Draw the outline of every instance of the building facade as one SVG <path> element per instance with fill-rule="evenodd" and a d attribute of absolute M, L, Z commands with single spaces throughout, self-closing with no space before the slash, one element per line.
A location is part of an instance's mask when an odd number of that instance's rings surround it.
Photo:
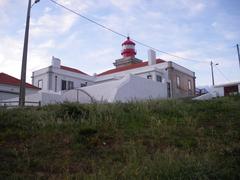
<path fill-rule="evenodd" d="M 215 91 L 217 91 L 219 96 L 224 96 L 235 95 L 240 94 L 240 82 L 232 82 L 230 83 L 218 85 L 215 85 L 214 88 Z"/>
<path fill-rule="evenodd" d="M 87 74 L 77 69 L 64 66 L 61 65 L 61 63 L 60 59 L 53 57 L 52 58 L 52 62 L 51 66 L 35 71 L 32 74 L 32 84 L 42 89 L 42 90 L 49 91 L 59 92 L 69 90 L 76 88 L 82 87 L 94 84 L 94 77 L 90 76 Z"/>
<path fill-rule="evenodd" d="M 4 73 L 0 73 L 0 101 L 19 97 L 20 88 L 20 80 L 16 78 Z M 27 83 L 25 84 L 26 90 L 26 95 L 33 94 L 37 93 L 37 92 L 41 89 L 37 87 Z"/>
<path fill-rule="evenodd" d="M 139 59 L 135 57 L 136 55 L 135 44 L 128 36 L 127 40 L 122 43 L 122 50 L 121 52 L 122 58 L 116 60 L 113 64 L 116 67 L 114 68 L 93 76 L 91 76 L 79 70 L 61 65 L 60 59 L 53 57 L 52 60 L 52 64 L 48 67 L 32 72 L 32 84 L 47 91 L 59 92 L 63 92 L 67 90 L 75 89 L 93 85 L 102 84 L 106 83 L 110 81 L 114 81 L 119 80 L 130 74 L 137 76 L 159 83 L 165 84 L 166 89 L 162 90 L 167 92 L 165 98 L 179 98 L 183 97 L 194 96 L 195 92 L 195 73 L 192 71 L 173 62 L 169 61 L 168 62 L 161 59 L 156 59 L 156 53 L 152 50 L 148 50 L 148 61 L 144 61 Z"/>

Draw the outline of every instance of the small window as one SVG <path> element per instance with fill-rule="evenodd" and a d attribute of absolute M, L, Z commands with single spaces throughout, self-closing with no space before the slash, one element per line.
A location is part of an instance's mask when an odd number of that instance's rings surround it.
<path fill-rule="evenodd" d="M 176 81 L 177 79 L 176 84 L 177 82 L 177 88 L 180 88 L 180 77 L 178 75 Z"/>
<path fill-rule="evenodd" d="M 42 89 L 43 87 L 43 80 L 38 80 L 38 87 Z"/>
<path fill-rule="evenodd" d="M 74 83 L 72 81 L 68 81 L 68 90 L 74 89 Z"/>
<path fill-rule="evenodd" d="M 158 82 L 162 82 L 162 78 L 159 74 L 158 76 L 157 74 L 156 79 Z"/>
<path fill-rule="evenodd" d="M 192 85 L 190 80 L 188 80 L 188 90 L 192 90 Z"/>
<path fill-rule="evenodd" d="M 152 79 L 152 75 L 147 75 L 147 79 Z"/>
<path fill-rule="evenodd" d="M 81 83 L 80 86 L 83 87 L 87 86 L 87 82 L 83 83 Z"/>
<path fill-rule="evenodd" d="M 57 92 L 57 76 L 55 76 L 55 92 Z"/>
<path fill-rule="evenodd" d="M 61 90 L 66 90 L 66 86 L 67 84 L 65 80 L 62 80 L 62 85 Z"/>
<path fill-rule="evenodd" d="M 167 93 L 169 99 L 171 96 L 171 87 L 169 82 L 167 82 Z"/>

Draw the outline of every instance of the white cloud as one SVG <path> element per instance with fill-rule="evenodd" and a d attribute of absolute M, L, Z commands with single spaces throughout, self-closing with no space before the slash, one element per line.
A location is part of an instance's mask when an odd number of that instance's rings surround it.
<path fill-rule="evenodd" d="M 205 2 L 206 4 L 206 0 L 204 3 L 204 0 L 193 0 L 195 1 L 189 0 L 180 0 L 181 4 L 180 3 L 180 8 L 181 6 L 185 9 L 188 10 L 190 14 L 195 15 L 204 11 L 206 7 Z"/>
<path fill-rule="evenodd" d="M 95 6 L 96 6 L 97 3 L 92 0 L 84 1 L 86 0 L 58 0 L 57 2 L 60 4 L 64 5 L 69 8 L 71 8 L 78 11 L 79 12 L 86 12 L 86 9 L 87 11 L 90 7 Z"/>
<path fill-rule="evenodd" d="M 56 45 L 55 41 L 51 39 L 52 40 L 47 40 L 47 41 L 42 43 L 37 46 L 40 48 L 48 48 L 46 49 L 54 48 Z"/>
<path fill-rule="evenodd" d="M 140 0 L 126 0 L 128 1 L 124 0 L 110 0 L 111 3 L 116 7 L 124 11 L 130 11 L 131 9 L 137 7 L 135 6 L 141 4 Z"/>
<path fill-rule="evenodd" d="M 6 0 L 0 0 L 0 8 L 2 8 L 6 5 L 8 1 Z"/>
<path fill-rule="evenodd" d="M 78 16 L 68 13 L 64 13 L 59 15 L 54 15 L 46 14 L 42 16 L 38 19 L 33 19 L 31 23 L 31 30 L 30 32 L 33 37 L 39 37 L 52 35 L 61 34 L 68 32 L 72 27 L 76 21 L 77 17 Z"/>
<path fill-rule="evenodd" d="M 4 11 L 1 11 L 0 14 L 0 28 L 3 29 L 9 21 L 9 19 L 7 15 Z"/>
<path fill-rule="evenodd" d="M 22 56 L 22 52 L 23 44 L 22 40 L 12 37 L 0 37 L 1 44 L 0 45 L 0 72 L 4 72 L 8 74 L 12 75 L 18 78 L 20 77 L 21 68 Z M 49 63 L 50 56 L 48 52 L 48 48 L 40 45 L 33 48 L 31 46 L 28 51 L 27 74 L 27 81 L 31 83 L 31 76 L 32 70 L 35 70 L 43 67 L 48 65 Z"/>
<path fill-rule="evenodd" d="M 50 13 L 48 12 L 52 11 L 52 8 L 48 7 L 45 7 L 44 12 L 45 13 Z"/>
<path fill-rule="evenodd" d="M 0 60 L 1 63 L 0 68 L 0 72 L 3 72 L 8 73 L 17 77 L 20 77 L 21 58 L 21 42 L 15 39 L 16 38 L 6 37 L 0 38 L 1 43 L 0 46 L 0 55 L 1 53 Z"/>

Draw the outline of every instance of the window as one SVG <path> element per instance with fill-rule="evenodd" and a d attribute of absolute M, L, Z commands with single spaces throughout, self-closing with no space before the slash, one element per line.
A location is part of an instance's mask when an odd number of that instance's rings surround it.
<path fill-rule="evenodd" d="M 157 74 L 156 79 L 158 82 L 162 82 L 162 78 L 159 74 L 158 76 Z"/>
<path fill-rule="evenodd" d="M 67 84 L 65 80 L 62 80 L 62 85 L 61 90 L 66 90 L 66 84 Z"/>
<path fill-rule="evenodd" d="M 167 93 L 169 99 L 171 96 L 171 87 L 169 82 L 167 82 Z"/>
<path fill-rule="evenodd" d="M 190 80 L 188 80 L 188 90 L 192 90 L 192 85 Z"/>
<path fill-rule="evenodd" d="M 68 90 L 74 89 L 74 83 L 72 81 L 68 81 Z"/>
<path fill-rule="evenodd" d="M 147 75 L 147 79 L 152 79 L 152 75 Z"/>
<path fill-rule="evenodd" d="M 81 87 L 85 87 L 87 85 L 85 83 L 81 83 Z"/>
<path fill-rule="evenodd" d="M 55 76 L 55 92 L 57 92 L 57 76 Z"/>
<path fill-rule="evenodd" d="M 41 79 L 42 80 L 38 80 L 38 87 L 42 89 L 43 87 L 43 80 Z"/>
<path fill-rule="evenodd" d="M 180 77 L 178 75 L 176 80 L 177 86 L 177 88 L 180 88 Z"/>
<path fill-rule="evenodd" d="M 83 83 L 82 82 L 80 86 L 83 87 L 87 86 L 87 82 Z"/>

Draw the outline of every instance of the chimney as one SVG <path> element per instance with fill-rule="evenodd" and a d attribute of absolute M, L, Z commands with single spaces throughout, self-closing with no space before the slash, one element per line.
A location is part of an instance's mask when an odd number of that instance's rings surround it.
<path fill-rule="evenodd" d="M 52 60 L 52 67 L 56 68 L 60 68 L 61 62 L 61 60 L 57 58 L 56 59 L 53 55 Z"/>
<path fill-rule="evenodd" d="M 156 52 L 154 50 L 150 49 L 148 51 L 148 65 L 152 65 L 156 64 Z"/>

